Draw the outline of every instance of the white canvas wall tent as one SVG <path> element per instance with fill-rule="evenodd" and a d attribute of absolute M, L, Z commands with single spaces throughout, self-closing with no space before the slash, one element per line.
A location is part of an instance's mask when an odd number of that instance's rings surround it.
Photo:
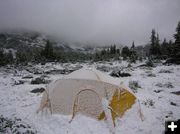
<path fill-rule="evenodd" d="M 104 74 L 101 72 L 94 69 L 80 69 L 66 76 L 62 79 L 57 80 L 51 83 L 47 86 L 46 90 L 43 95 L 41 102 L 40 107 L 38 111 L 42 110 L 44 107 L 48 107 L 52 113 L 57 113 L 67 115 L 72 115 L 72 120 L 78 112 L 80 113 L 96 119 L 101 120 L 107 118 L 106 112 L 105 112 L 102 104 L 102 100 L 105 99 L 108 101 L 108 108 L 111 112 L 111 118 L 115 127 L 115 121 L 116 117 L 122 117 L 127 110 L 131 108 L 134 103 L 136 103 L 136 98 L 134 94 L 126 88 L 116 85 L 113 78 L 108 75 Z"/>

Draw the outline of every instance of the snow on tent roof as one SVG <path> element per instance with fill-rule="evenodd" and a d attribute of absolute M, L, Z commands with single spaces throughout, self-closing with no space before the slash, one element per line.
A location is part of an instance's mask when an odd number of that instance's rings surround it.
<path fill-rule="evenodd" d="M 98 81 L 100 80 L 106 82 L 107 78 L 107 75 L 106 75 L 99 71 L 95 69 L 85 68 L 78 70 L 73 72 L 65 77 L 63 78 L 68 78 L 83 79 L 94 80 L 98 80 Z"/>
<path fill-rule="evenodd" d="M 118 78 L 111 77 L 111 76 L 100 71 L 95 69 L 96 68 L 83 68 L 81 69 L 80 69 L 71 73 L 68 75 L 64 76 L 64 79 L 79 79 L 94 80 L 100 81 L 108 83 L 119 86 L 126 89 L 127 90 L 131 93 L 133 94 L 133 92 L 131 91 L 132 90 L 122 84 L 120 84 L 120 79 Z"/>

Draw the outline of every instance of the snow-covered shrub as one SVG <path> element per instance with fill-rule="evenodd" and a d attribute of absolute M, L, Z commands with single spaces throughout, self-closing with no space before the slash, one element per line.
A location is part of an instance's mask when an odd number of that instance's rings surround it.
<path fill-rule="evenodd" d="M 152 73 L 150 73 L 146 76 L 151 77 L 156 77 L 156 75 Z"/>
<path fill-rule="evenodd" d="M 171 112 L 170 110 L 165 117 L 167 118 L 171 117 L 169 118 L 172 118 L 173 114 L 172 110 Z"/>
<path fill-rule="evenodd" d="M 157 83 L 155 86 L 159 87 L 163 87 L 163 84 L 161 83 Z"/>
<path fill-rule="evenodd" d="M 45 91 L 45 89 L 43 88 L 36 88 L 31 91 L 29 92 L 34 93 L 41 93 Z"/>
<path fill-rule="evenodd" d="M 174 87 L 171 82 L 168 82 L 164 84 L 160 83 L 157 83 L 156 86 L 160 87 L 163 88 L 161 87 L 166 88 L 174 88 Z"/>
<path fill-rule="evenodd" d="M 142 102 L 142 104 L 143 104 L 148 107 L 154 107 L 155 102 L 151 99 L 147 99 L 147 100 Z"/>
<path fill-rule="evenodd" d="M 118 71 L 112 71 L 110 74 L 110 76 L 117 77 L 127 77 L 131 76 L 131 74 L 123 72 L 122 73 L 119 69 Z"/>
<path fill-rule="evenodd" d="M 171 92 L 171 93 L 176 95 L 180 95 L 180 91 L 174 91 L 176 92 Z"/>
<path fill-rule="evenodd" d="M 146 65 L 147 64 L 143 64 L 138 66 L 137 67 L 144 70 L 153 70 L 153 68 Z"/>
<path fill-rule="evenodd" d="M 170 70 L 161 69 L 159 72 L 160 73 L 172 73 L 172 71 Z"/>
<path fill-rule="evenodd" d="M 152 60 L 148 60 L 147 62 L 146 60 L 146 66 L 150 67 L 154 67 L 154 62 L 153 64 Z"/>
<path fill-rule="evenodd" d="M 25 75 L 27 76 L 23 76 L 22 79 L 30 79 L 34 77 L 31 75 Z"/>
<path fill-rule="evenodd" d="M 173 102 L 170 102 L 171 105 L 176 106 L 177 106 L 177 104 Z"/>
<path fill-rule="evenodd" d="M 101 66 L 97 66 L 97 70 L 99 70 L 104 72 L 108 72 L 112 69 L 110 67 L 103 65 Z"/>
<path fill-rule="evenodd" d="M 20 119 L 16 118 L 12 119 L 6 118 L 1 115 L 0 118 L 0 133 L 7 134 L 36 134 L 37 132 L 36 130 L 29 125 L 24 122 Z"/>
<path fill-rule="evenodd" d="M 129 63 L 129 64 L 126 66 L 130 68 L 131 67 L 133 66 Z"/>
<path fill-rule="evenodd" d="M 42 77 L 38 77 L 38 78 L 32 80 L 31 83 L 32 84 L 46 84 L 50 82 L 51 81 L 46 80 Z"/>
<path fill-rule="evenodd" d="M 159 93 L 163 91 L 164 90 L 154 90 L 155 93 Z"/>
<path fill-rule="evenodd" d="M 138 88 L 142 88 L 141 87 L 138 83 L 137 81 L 129 81 L 129 88 L 131 88 L 134 93 L 137 93 Z"/>
<path fill-rule="evenodd" d="M 17 80 L 13 79 L 14 82 L 13 85 L 19 85 L 24 84 L 24 81 L 22 80 Z"/>
<path fill-rule="evenodd" d="M 34 66 L 35 67 L 27 67 L 24 69 L 30 73 L 35 74 L 43 74 L 44 70 L 42 68 Z"/>
<path fill-rule="evenodd" d="M 171 82 L 168 82 L 164 84 L 164 87 L 169 88 L 174 88 L 174 87 Z"/>

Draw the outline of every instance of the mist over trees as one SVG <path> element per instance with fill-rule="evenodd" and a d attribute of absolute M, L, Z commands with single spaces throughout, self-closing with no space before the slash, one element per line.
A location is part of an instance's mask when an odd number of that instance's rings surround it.
<path fill-rule="evenodd" d="M 151 60 L 155 60 L 158 59 L 163 60 L 167 60 L 167 63 L 171 63 L 180 64 L 180 22 L 178 22 L 178 24 L 175 30 L 175 34 L 173 36 L 175 40 L 175 43 L 171 40 L 167 41 L 165 37 L 163 40 L 160 40 L 160 36 L 156 30 L 152 28 L 151 35 L 149 40 L 149 44 L 145 46 L 136 46 L 135 42 L 133 41 L 131 45 L 131 47 L 126 46 L 122 47 L 122 48 L 115 44 L 101 48 L 103 49 L 94 53 L 90 53 L 74 51 L 64 51 L 63 47 L 58 47 L 51 41 L 47 39 L 43 42 L 45 43 L 44 47 L 40 46 L 41 47 L 34 47 L 27 45 L 21 44 L 19 37 L 16 39 L 9 40 L 10 42 L 7 41 L 7 37 L 3 34 L 0 35 L 0 66 L 3 66 L 9 64 L 26 64 L 29 62 L 39 63 L 52 62 L 71 62 L 98 61 L 121 60 L 127 60 L 130 62 L 134 63 L 138 60 L 141 60 L 147 58 Z M 15 45 L 20 44 L 19 50 L 18 48 L 16 52 L 13 53 L 10 49 L 10 51 L 4 51 L 7 49 L 11 48 L 10 44 L 15 44 L 12 48 L 18 47 Z M 34 43 L 35 45 L 39 42 L 35 41 L 38 37 L 37 35 L 27 40 L 29 41 Z M 4 50 L 4 44 L 7 44 L 7 46 Z M 26 42 L 26 38 L 22 39 Z"/>
<path fill-rule="evenodd" d="M 146 57 L 150 59 L 150 60 L 154 60 L 158 59 L 163 60 L 167 60 L 167 62 L 178 64 L 180 63 L 180 23 L 179 21 L 176 29 L 176 33 L 174 34 L 175 42 L 172 42 L 172 40 L 167 41 L 165 37 L 163 41 L 161 41 L 159 35 L 154 28 L 153 30 L 152 28 L 150 39 L 150 44 L 149 42 L 150 47 L 148 51 L 144 52 L 146 53 Z M 100 54 L 96 53 L 96 59 L 101 60 L 106 60 L 113 57 L 113 58 L 118 59 L 114 57 L 116 57 L 119 56 L 123 58 L 123 60 L 127 60 L 135 63 L 137 59 L 142 60 L 144 57 L 142 55 L 138 55 L 140 52 L 135 45 L 134 40 L 130 48 L 128 46 L 124 46 L 121 50 L 119 48 L 118 51 L 118 55 L 115 53 L 113 52 L 116 52 L 116 45 L 112 46 L 110 46 L 110 49 L 104 50 L 102 50 Z M 112 57 L 112 54 L 116 54 L 114 55 Z"/>

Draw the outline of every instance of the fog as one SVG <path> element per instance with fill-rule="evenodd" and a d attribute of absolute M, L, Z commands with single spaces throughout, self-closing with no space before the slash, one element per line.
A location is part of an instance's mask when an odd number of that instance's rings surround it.
<path fill-rule="evenodd" d="M 9 29 L 27 29 L 44 33 L 50 35 L 56 36 L 57 38 L 65 40 L 71 42 L 92 43 L 96 43 L 102 45 L 106 45 L 115 43 L 129 45 L 134 41 L 135 45 L 139 45 L 148 43 L 152 28 L 155 28 L 159 34 L 161 39 L 165 38 L 169 39 L 173 39 L 173 35 L 177 24 L 180 19 L 180 0 L 0 0 L 0 30 Z"/>

